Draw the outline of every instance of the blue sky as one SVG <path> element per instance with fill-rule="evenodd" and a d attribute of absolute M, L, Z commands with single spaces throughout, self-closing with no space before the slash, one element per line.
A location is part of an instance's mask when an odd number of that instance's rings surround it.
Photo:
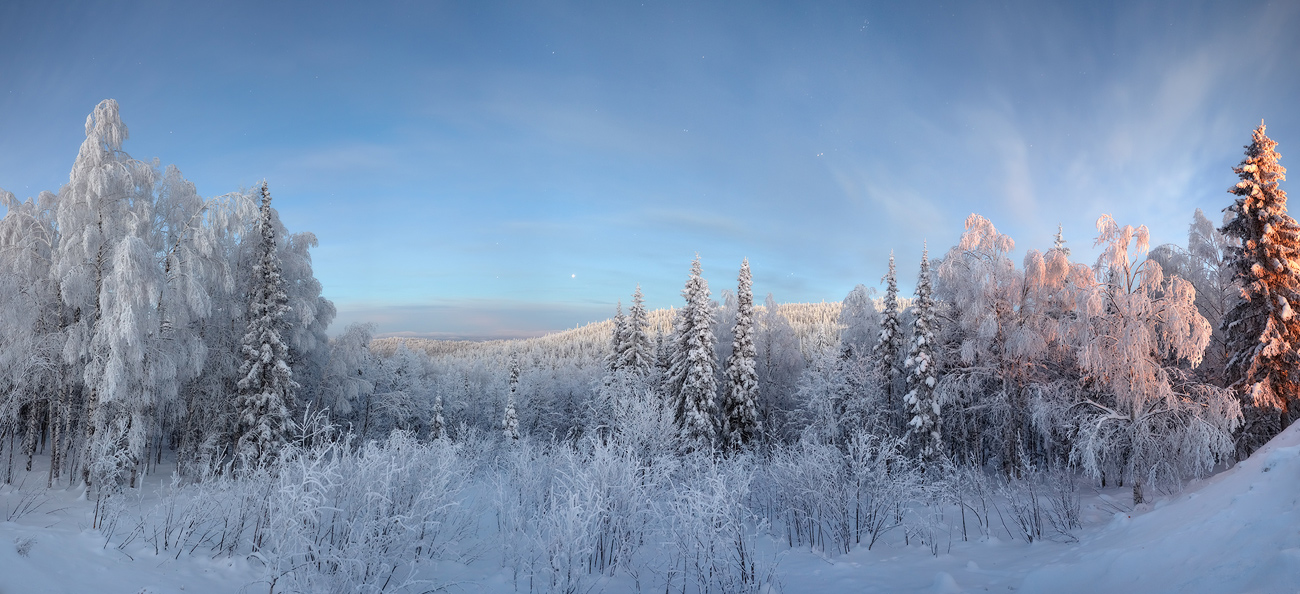
<path fill-rule="evenodd" d="M 741 258 L 750 258 L 756 291 L 784 301 L 840 300 L 858 282 L 877 287 L 891 249 L 898 253 L 901 284 L 910 291 L 924 239 L 936 256 L 955 243 L 967 213 L 982 213 L 1025 248 L 1047 248 L 1059 222 L 1077 256 L 1090 257 L 1096 217 L 1109 212 L 1122 224 L 1148 224 L 1156 242 L 1182 242 L 1196 207 L 1218 217 L 1251 128 L 1264 118 L 1286 164 L 1300 147 L 1300 3 L 925 3 L 595 2 L 209 3 L 43 3 L 10 0 L 0 5 L 0 184 L 23 198 L 63 184 L 83 134 L 84 117 L 101 98 L 116 98 L 132 135 L 125 147 L 134 157 L 176 164 L 204 195 L 216 195 L 267 179 L 288 228 L 316 233 L 315 272 L 341 313 L 335 327 L 370 319 L 383 332 L 479 337 L 533 334 L 604 318 L 641 283 L 651 307 L 674 306 L 696 252 L 715 295 L 734 284 Z"/>

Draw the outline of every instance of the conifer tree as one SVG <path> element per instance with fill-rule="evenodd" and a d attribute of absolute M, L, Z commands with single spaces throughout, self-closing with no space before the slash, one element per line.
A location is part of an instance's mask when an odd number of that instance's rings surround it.
<path fill-rule="evenodd" d="M 620 368 L 627 370 L 640 377 L 647 377 L 654 366 L 651 343 L 647 334 L 648 319 L 640 286 L 637 285 L 627 319 L 625 320 L 624 338 L 620 354 Z"/>
<path fill-rule="evenodd" d="M 1252 143 L 1246 146 L 1246 158 L 1233 170 L 1241 179 L 1229 192 L 1239 197 L 1226 210 L 1235 216 L 1221 229 L 1225 236 L 1240 239 L 1241 245 L 1228 248 L 1230 265 L 1235 269 L 1235 279 L 1241 290 L 1241 299 L 1223 318 L 1230 357 L 1225 369 L 1231 387 L 1248 396 L 1256 406 L 1277 408 L 1283 412 L 1283 423 L 1290 423 L 1300 412 L 1300 356 L 1296 353 L 1300 338 L 1300 318 L 1292 307 L 1300 303 L 1300 227 L 1286 211 L 1286 193 L 1278 186 L 1285 178 L 1285 169 L 1278 162 L 1279 155 L 1274 149 L 1277 143 L 1266 136 L 1263 123 L 1254 131 Z"/>
<path fill-rule="evenodd" d="M 436 440 L 446 437 L 445 421 L 443 415 L 443 399 L 441 393 L 436 396 L 434 407 L 432 414 L 432 421 L 430 429 L 430 438 Z"/>
<path fill-rule="evenodd" d="M 283 334 L 286 324 L 283 318 L 289 310 L 278 258 L 276 237 L 272 219 L 271 196 L 265 181 L 261 188 L 262 199 L 257 260 L 252 272 L 247 327 L 242 343 L 244 361 L 240 368 L 241 378 L 238 382 L 238 393 L 234 404 L 237 416 L 237 455 L 244 466 L 263 466 L 270 462 L 286 442 L 292 423 L 290 412 L 297 386 L 288 363 L 289 353 Z"/>
<path fill-rule="evenodd" d="M 616 315 L 613 320 L 613 327 L 611 335 L 610 348 L 610 352 L 606 360 L 606 370 L 611 374 L 620 370 L 622 359 L 621 354 L 625 347 L 626 338 L 626 320 L 622 311 L 621 300 L 616 303 Z"/>
<path fill-rule="evenodd" d="M 659 375 L 660 387 L 665 394 L 675 394 L 675 390 L 671 386 L 671 369 L 673 357 L 673 349 L 676 342 L 675 336 L 677 321 L 680 315 L 680 310 L 672 315 L 671 323 L 673 328 L 667 333 L 660 329 L 656 331 L 655 364 L 656 370 Z"/>
<path fill-rule="evenodd" d="M 754 312 L 751 274 L 746 258 L 740 270 L 736 295 L 737 305 L 732 352 L 727 363 L 726 373 L 728 382 L 724 402 L 723 433 L 724 447 L 730 451 L 739 451 L 748 445 L 756 436 L 760 430 L 756 400 L 758 395 L 758 381 L 755 365 L 757 353 L 754 338 Z"/>
<path fill-rule="evenodd" d="M 884 383 L 886 404 L 891 415 L 896 411 L 895 404 L 894 384 L 897 373 L 897 362 L 903 346 L 903 336 L 901 330 L 898 303 L 898 292 L 894 254 L 891 250 L 887 274 L 880 280 L 886 283 L 886 293 L 884 298 L 880 337 L 873 350 L 878 362 L 881 377 Z"/>
<path fill-rule="evenodd" d="M 717 390 L 715 350 L 715 338 L 712 330 L 713 314 L 707 282 L 702 275 L 698 254 L 693 262 L 689 278 L 682 293 L 687 305 L 678 314 L 666 392 L 674 399 L 675 419 L 681 439 L 680 447 L 685 451 L 707 448 L 711 445 L 715 434 L 713 415 L 715 411 L 714 396 Z"/>
<path fill-rule="evenodd" d="M 518 419 L 516 409 L 516 396 L 519 374 L 519 367 L 517 359 L 512 356 L 510 362 L 509 391 L 508 395 L 502 423 L 503 434 L 505 438 L 512 441 L 520 439 L 520 435 L 518 429 Z"/>
<path fill-rule="evenodd" d="M 940 404 L 935 394 L 937 379 L 934 351 L 936 318 L 933 301 L 927 249 L 924 249 L 916 291 L 915 315 L 912 342 L 908 356 L 904 363 L 907 373 L 908 392 L 903 399 L 910 417 L 909 432 L 923 463 L 934 459 L 941 454 L 940 413 Z"/>
<path fill-rule="evenodd" d="M 1052 250 L 1057 250 L 1063 253 L 1068 258 L 1071 252 L 1069 247 L 1066 246 L 1067 241 L 1063 238 L 1063 225 L 1058 223 L 1058 230 L 1054 237 L 1053 246 Z"/>

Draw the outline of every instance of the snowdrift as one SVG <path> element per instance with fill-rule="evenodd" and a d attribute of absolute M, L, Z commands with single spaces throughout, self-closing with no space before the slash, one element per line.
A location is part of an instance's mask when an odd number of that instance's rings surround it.
<path fill-rule="evenodd" d="M 1142 515 L 1117 514 L 1108 526 L 1085 534 L 1083 540 L 1059 561 L 1027 574 L 1021 592 L 1053 594 L 1105 592 L 1300 593 L 1300 422 L 1293 425 L 1243 462 L 1189 489 L 1166 503 Z"/>

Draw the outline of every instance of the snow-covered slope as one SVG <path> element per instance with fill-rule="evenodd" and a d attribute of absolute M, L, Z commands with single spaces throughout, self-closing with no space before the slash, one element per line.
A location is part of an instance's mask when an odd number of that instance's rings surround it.
<path fill-rule="evenodd" d="M 1081 543 L 1060 561 L 1028 573 L 1020 591 L 1035 593 L 1107 592 L 1300 593 L 1300 424 L 1293 425 L 1248 459 L 1186 491 L 1168 503 L 1135 518 L 1121 513 L 1107 526 L 1085 535 Z"/>
<path fill-rule="evenodd" d="M 953 543 L 951 550 L 934 557 L 925 546 L 887 544 L 834 557 L 809 552 L 806 548 L 787 549 L 782 538 L 767 539 L 762 551 L 775 557 L 776 591 L 801 594 L 931 592 L 1027 592 L 1044 594 L 1097 592 L 1282 593 L 1300 593 L 1300 425 L 1293 426 L 1238 466 L 1197 484 L 1146 511 L 1089 521 L 1076 544 L 998 539 Z M 31 592 L 209 593 L 266 590 L 268 585 L 257 564 L 247 559 L 184 554 L 157 554 L 139 536 L 123 547 L 106 543 L 99 531 L 89 529 L 94 503 L 78 496 L 80 489 L 37 490 L 0 486 L 0 594 Z M 508 594 L 514 592 L 508 572 L 493 554 L 470 566 L 446 565 L 438 570 L 468 591 Z M 634 591 L 631 583 L 624 579 L 601 583 L 604 592 Z M 141 493 L 141 504 L 152 507 L 159 500 L 156 488 Z M 494 539 L 488 521 L 478 535 L 490 549 Z M 39 503 L 30 514 L 15 513 L 15 509 Z M 31 483 L 44 478 L 39 467 L 30 475 Z"/>

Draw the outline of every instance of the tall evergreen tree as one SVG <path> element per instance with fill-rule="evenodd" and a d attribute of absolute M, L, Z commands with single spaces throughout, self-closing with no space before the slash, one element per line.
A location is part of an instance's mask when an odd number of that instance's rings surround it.
<path fill-rule="evenodd" d="M 621 346 L 620 361 L 620 368 L 627 370 L 640 377 L 648 377 L 655 363 L 653 358 L 652 347 L 647 333 L 648 325 L 648 318 L 640 286 L 637 285 L 627 319 L 625 323 L 625 337 Z"/>
<path fill-rule="evenodd" d="M 610 348 L 610 352 L 606 360 L 606 368 L 609 373 L 614 373 L 618 371 L 622 368 L 622 359 L 621 354 L 624 349 L 627 338 L 626 320 L 621 307 L 621 299 L 616 305 L 616 315 L 613 320 L 613 327 L 611 335 Z"/>
<path fill-rule="evenodd" d="M 904 338 L 900 326 L 900 319 L 898 303 L 898 290 L 894 255 L 891 250 L 887 274 L 880 280 L 886 283 L 886 292 L 883 305 L 884 309 L 881 321 L 881 328 L 879 340 L 873 348 L 873 352 L 878 362 L 881 377 L 884 383 L 886 404 L 892 416 L 896 410 L 894 385 L 898 370 L 897 362 L 902 351 Z"/>
<path fill-rule="evenodd" d="M 717 390 L 715 350 L 715 338 L 712 330 L 713 316 L 707 281 L 702 278 L 698 254 L 693 262 L 689 278 L 682 293 L 687 305 L 678 314 L 666 393 L 674 399 L 675 419 L 681 439 L 680 447 L 687 451 L 710 447 L 715 434 L 714 417 L 715 407 L 714 396 Z"/>
<path fill-rule="evenodd" d="M 429 433 L 430 439 L 442 439 L 446 437 L 446 430 L 443 412 L 444 408 L 442 395 L 438 394 L 436 397 L 433 411 L 431 415 L 431 423 Z"/>
<path fill-rule="evenodd" d="M 723 446 L 730 451 L 739 451 L 749 444 L 757 435 L 760 430 L 756 400 L 758 396 L 758 380 L 755 365 L 757 354 L 754 338 L 754 313 L 751 272 L 746 258 L 740 270 L 736 295 L 737 305 L 732 352 L 727 363 L 726 372 L 728 383 L 723 404 L 724 411 L 723 424 Z"/>
<path fill-rule="evenodd" d="M 512 356 L 510 360 L 509 390 L 502 423 L 503 434 L 505 438 L 512 441 L 520 439 L 520 435 L 518 429 L 518 420 L 516 408 L 516 395 L 519 378 L 519 365 L 516 357 Z"/>
<path fill-rule="evenodd" d="M 909 433 L 923 462 L 928 462 L 941 454 L 940 413 L 940 404 L 935 394 L 937 379 L 934 354 L 936 321 L 928 258 L 928 249 L 924 249 L 916 291 L 915 313 L 912 342 L 908 356 L 904 363 L 908 373 L 907 377 L 908 391 L 904 398 L 904 403 L 910 416 Z"/>
<path fill-rule="evenodd" d="M 280 270 L 275 229 L 272 218 L 271 196 L 265 181 L 261 188 L 261 216 L 258 226 L 260 234 L 257 257 L 252 273 L 246 332 L 242 342 L 244 361 L 241 366 L 235 408 L 237 416 L 237 454 L 243 465 L 262 466 L 271 461 L 285 443 L 292 424 L 290 413 L 294 400 L 294 392 L 298 385 L 294 380 L 288 363 L 289 350 L 283 336 L 286 325 L 284 317 L 290 310 Z"/>
<path fill-rule="evenodd" d="M 1300 304 L 1300 226 L 1287 214 L 1286 193 L 1278 186 L 1285 178 L 1285 169 L 1278 163 L 1279 155 L 1274 149 L 1277 143 L 1266 136 L 1263 123 L 1253 133 L 1252 143 L 1246 146 L 1246 158 L 1233 170 L 1241 179 L 1229 192 L 1239 197 L 1226 210 L 1234 216 L 1221 230 L 1226 236 L 1239 239 L 1242 245 L 1229 248 L 1229 258 L 1241 291 L 1241 299 L 1223 319 L 1230 357 L 1226 367 L 1226 375 L 1233 388 L 1248 396 L 1256 406 L 1281 409 L 1284 423 L 1294 420 L 1300 412 L 1300 357 L 1296 350 L 1300 339 L 1300 316 L 1296 315 L 1293 304 Z"/>
<path fill-rule="evenodd" d="M 1067 241 L 1063 238 L 1063 225 L 1058 223 L 1058 230 L 1054 237 L 1052 249 L 1061 251 L 1068 259 L 1071 252 L 1069 247 L 1066 246 Z"/>

